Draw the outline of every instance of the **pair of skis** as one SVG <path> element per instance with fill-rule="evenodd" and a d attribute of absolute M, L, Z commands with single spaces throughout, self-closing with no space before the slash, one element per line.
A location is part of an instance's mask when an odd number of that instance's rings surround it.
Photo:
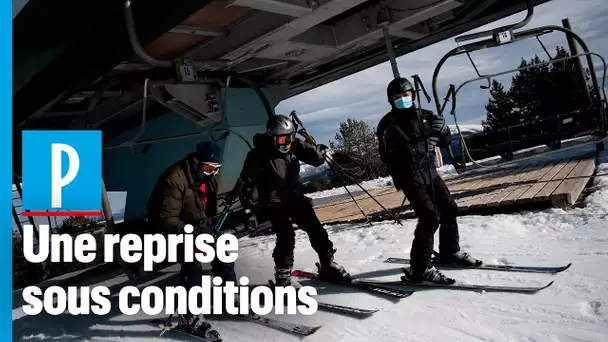
<path fill-rule="evenodd" d="M 229 315 L 231 316 L 269 327 L 303 336 L 308 336 L 313 334 L 322 326 L 311 326 L 286 322 L 272 318 L 264 317 L 251 313 L 252 314 Z M 322 310 L 349 315 L 362 318 L 369 316 L 378 311 L 378 309 L 366 309 L 317 301 L 318 308 Z M 213 339 L 198 335 L 189 331 L 186 327 L 180 325 L 174 326 L 171 325 L 171 316 L 168 320 L 156 319 L 149 322 L 150 325 L 157 327 L 161 329 L 161 335 L 166 331 L 173 331 L 199 339 L 205 342 L 221 342 L 221 340 Z M 413 293 L 412 291 L 394 290 L 389 290 L 383 291 L 384 287 L 379 285 L 368 285 L 360 288 L 369 290 L 376 293 L 381 293 L 389 296 L 401 298 L 405 297 Z"/>
<path fill-rule="evenodd" d="M 340 281 L 330 281 L 320 278 L 318 274 L 301 270 L 292 270 L 292 276 L 311 279 L 353 287 L 369 293 L 378 294 L 394 298 L 405 298 L 416 292 L 411 290 L 395 289 L 390 286 L 403 285 L 414 287 L 439 288 L 447 288 L 465 290 L 476 290 L 523 293 L 535 293 L 552 285 L 554 281 L 542 286 L 504 286 L 473 284 L 466 284 L 458 282 L 454 284 L 443 284 L 421 283 L 398 281 L 380 281 L 366 280 Z M 561 272 L 569 268 L 571 264 L 560 266 L 531 266 L 513 265 L 483 264 L 479 266 L 468 266 L 434 263 L 437 268 L 464 269 L 473 269 L 515 272 L 545 273 L 552 274 Z M 290 323 L 275 319 L 264 317 L 254 314 L 246 315 L 232 315 L 232 316 L 269 327 L 297 334 L 303 336 L 314 334 L 322 326 L 312 326 Z M 322 302 L 317 302 L 319 309 L 362 317 L 368 316 L 378 311 L 377 309 L 365 309 Z M 182 326 L 170 327 L 168 320 L 157 319 L 150 322 L 150 325 L 158 327 L 165 331 L 174 331 L 197 338 L 205 342 L 218 342 L 222 340 L 213 340 L 193 334 Z M 411 260 L 404 258 L 387 258 L 384 263 L 401 264 L 409 264 Z"/>
<path fill-rule="evenodd" d="M 230 316 L 256 323 L 269 327 L 303 336 L 308 336 L 313 334 L 322 326 L 311 326 L 286 322 L 272 318 L 264 317 L 252 313 L 246 315 L 242 314 Z M 346 314 L 357 317 L 366 317 L 378 311 L 378 309 L 365 309 L 322 302 L 317 302 L 319 309 L 337 313 Z M 205 342 L 221 342 L 221 340 L 213 339 L 198 335 L 189 331 L 186 327 L 180 325 L 174 326 L 171 325 L 171 316 L 168 320 L 156 319 L 149 322 L 150 325 L 157 327 L 161 329 L 161 335 L 166 331 L 173 331 L 199 339 Z M 386 292 L 398 297 L 403 297 L 400 293 L 412 294 L 412 291 L 398 291 Z M 368 288 L 382 288 L 382 286 L 368 286 Z"/>
<path fill-rule="evenodd" d="M 464 290 L 523 293 L 534 293 L 547 288 L 553 284 L 553 280 L 546 285 L 536 286 L 508 286 L 477 284 L 469 284 L 458 282 L 451 284 L 440 284 L 425 282 L 412 282 L 406 281 L 402 278 L 401 280 L 393 281 L 355 280 L 351 282 L 338 282 L 345 285 L 354 286 L 360 289 L 372 292 L 388 294 L 392 291 L 402 291 L 401 293 L 408 293 L 406 296 L 412 295 L 413 291 L 396 290 L 387 286 L 403 285 L 415 288 L 419 287 L 424 288 L 446 288 Z M 571 264 L 560 266 L 529 266 L 513 265 L 483 264 L 479 266 L 468 266 L 448 264 L 443 264 L 433 263 L 437 268 L 466 269 L 475 269 L 514 272 L 547 273 L 552 274 L 561 272 L 569 268 Z M 291 275 L 312 279 L 321 280 L 316 273 L 308 272 L 300 270 L 294 270 Z M 411 260 L 404 258 L 389 258 L 384 262 L 396 264 L 409 264 Z"/>

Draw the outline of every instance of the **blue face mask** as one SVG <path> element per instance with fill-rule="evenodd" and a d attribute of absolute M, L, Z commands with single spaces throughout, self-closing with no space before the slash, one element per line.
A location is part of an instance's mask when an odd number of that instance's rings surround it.
<path fill-rule="evenodd" d="M 394 101 L 395 106 L 399 109 L 407 109 L 412 107 L 413 102 L 412 101 L 412 97 L 410 96 L 406 96 L 408 97 L 402 97 Z"/>

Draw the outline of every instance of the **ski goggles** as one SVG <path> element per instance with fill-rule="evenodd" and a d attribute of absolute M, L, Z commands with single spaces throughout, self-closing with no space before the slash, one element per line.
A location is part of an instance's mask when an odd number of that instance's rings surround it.
<path fill-rule="evenodd" d="M 205 162 L 201 165 L 203 173 L 208 176 L 217 174 L 219 171 L 222 165 L 219 163 L 215 163 Z"/>
<path fill-rule="evenodd" d="M 273 141 L 277 149 L 281 152 L 288 152 L 291 148 L 292 143 L 295 141 L 295 134 L 292 134 L 288 135 L 273 136 Z"/>

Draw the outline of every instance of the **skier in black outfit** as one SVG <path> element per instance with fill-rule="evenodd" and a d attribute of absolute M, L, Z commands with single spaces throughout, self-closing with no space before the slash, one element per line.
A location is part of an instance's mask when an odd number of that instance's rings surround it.
<path fill-rule="evenodd" d="M 194 227 L 194 236 L 204 233 L 213 234 L 214 218 L 218 212 L 217 189 L 217 180 L 215 176 L 221 168 L 219 147 L 212 142 L 206 141 L 197 145 L 195 153 L 191 153 L 181 160 L 167 168 L 159 178 L 147 204 L 147 213 L 148 221 L 155 232 L 169 234 L 183 234 L 185 225 L 189 224 Z M 179 244 L 177 253 L 178 261 L 181 265 L 180 278 L 181 285 L 188 290 L 194 286 L 201 286 L 203 271 L 201 263 L 195 259 L 191 262 L 185 262 L 183 245 Z M 202 315 L 187 314 L 182 317 L 193 333 L 215 340 L 219 340 L 219 335 L 211 326 Z M 222 278 L 223 282 L 231 281 L 236 283 L 236 276 L 233 263 L 226 264 L 216 258 L 211 262 L 211 266 L 213 275 Z M 238 306 L 238 295 L 236 299 Z"/>
<path fill-rule="evenodd" d="M 333 259 L 336 251 L 325 230 L 314 212 L 310 199 L 304 196 L 300 181 L 300 161 L 317 167 L 324 163 L 324 153 L 327 147 L 321 144 L 315 146 L 296 139 L 296 131 L 294 123 L 287 117 L 282 115 L 275 115 L 267 121 L 267 132 L 256 134 L 253 138 L 254 148 L 248 154 L 244 163 L 240 177 L 232 196 L 238 196 L 244 208 L 256 212 L 252 205 L 254 189 L 257 185 L 258 195 L 258 208 L 268 211 L 273 230 L 276 234 L 276 244 L 272 255 L 275 263 L 275 286 L 299 286 L 291 278 L 291 273 L 294 262 L 295 234 L 292 221 L 308 234 L 312 247 L 318 254 L 320 263 L 317 263 L 320 276 L 326 279 L 351 279 L 350 275 Z"/>
<path fill-rule="evenodd" d="M 430 111 L 416 108 L 413 103 L 416 94 L 411 83 L 406 78 L 396 78 L 387 86 L 387 94 L 392 110 L 382 118 L 377 127 L 380 157 L 387 167 L 397 190 L 402 190 L 412 206 L 418 218 L 410 255 L 410 268 L 405 272 L 406 280 L 413 281 L 428 281 L 436 283 L 455 283 L 454 279 L 446 277 L 433 266 L 434 235 L 439 227 L 439 253 L 436 263 L 454 263 L 464 265 L 481 265 L 480 261 L 461 251 L 459 243 L 459 231 L 457 222 L 458 208 L 442 178 L 438 174 L 434 163 L 436 146 L 445 147 L 451 143 L 451 135 L 443 117 L 436 115 Z"/>

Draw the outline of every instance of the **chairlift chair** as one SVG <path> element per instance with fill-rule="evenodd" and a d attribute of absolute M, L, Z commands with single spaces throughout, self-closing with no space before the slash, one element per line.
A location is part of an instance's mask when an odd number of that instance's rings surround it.
<path fill-rule="evenodd" d="M 584 141 L 571 145 L 566 149 L 573 149 L 586 145 L 595 144 L 597 149 L 603 149 L 603 141 L 607 136 L 607 121 L 606 114 L 607 108 L 606 91 L 598 82 L 592 56 L 600 59 L 603 65 L 602 86 L 606 81 L 606 60 L 600 55 L 590 51 L 585 41 L 570 29 L 553 25 L 543 26 L 527 30 L 516 31 L 525 26 L 532 18 L 534 9 L 532 3 L 528 0 L 528 12 L 526 18 L 518 23 L 455 38 L 458 43 L 492 36 L 488 39 L 478 40 L 453 49 L 441 58 L 434 71 L 432 87 L 434 99 L 438 114 L 443 115 L 447 102 L 451 100 L 451 114 L 454 118 L 460 141 L 460 156 L 455 156 L 452 150 L 448 149 L 454 167 L 460 172 L 466 171 L 466 163 L 470 162 L 481 168 L 487 168 L 514 162 L 513 156 L 516 151 L 549 143 L 554 149 L 531 156 L 533 157 L 554 153 L 561 150 L 561 140 L 591 135 L 591 141 Z M 589 75 L 592 83 L 589 106 L 576 110 L 518 124 L 489 132 L 485 132 L 464 137 L 459 127 L 456 113 L 457 95 L 464 86 L 474 82 L 487 81 L 487 85 L 481 85 L 480 89 L 489 89 L 493 78 L 510 73 L 578 58 L 586 56 Z M 534 37 L 549 56 L 549 61 L 492 74 L 481 75 L 471 56 L 471 52 L 497 47 L 522 41 Z M 444 64 L 450 57 L 466 54 L 473 67 L 477 77 L 465 81 L 457 87 L 451 83 L 443 104 L 440 100 L 437 89 L 437 77 Z M 584 52 L 563 58 L 553 58 L 540 40 L 541 36 L 555 31 L 562 32 L 569 38 L 578 43 Z M 481 164 L 476 160 L 500 155 L 508 160 L 491 166 Z M 547 132 L 546 127 L 552 127 L 556 130 Z"/>

